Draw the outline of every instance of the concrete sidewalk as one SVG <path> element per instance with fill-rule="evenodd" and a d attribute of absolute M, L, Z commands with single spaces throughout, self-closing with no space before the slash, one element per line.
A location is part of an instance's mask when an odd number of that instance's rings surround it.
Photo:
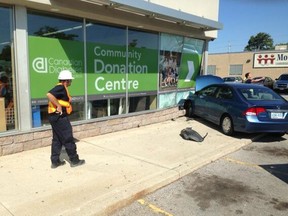
<path fill-rule="evenodd" d="M 108 215 L 115 210 L 144 195 L 170 183 L 208 163 L 251 143 L 251 138 L 234 138 L 225 136 L 219 131 L 193 120 L 188 121 L 184 116 L 174 120 L 94 137 L 83 139 L 77 143 L 79 157 L 86 160 L 86 165 L 78 167 L 71 168 L 69 163 L 56 169 L 50 169 L 50 147 L 46 147 L 11 155 L 0 157 L 0 216 L 20 216 L 83 215 Z M 208 132 L 208 135 L 203 142 L 199 143 L 182 139 L 179 135 L 181 130 L 187 127 L 191 127 L 203 136 Z M 63 159 L 67 159 L 67 154 L 62 154 Z"/>

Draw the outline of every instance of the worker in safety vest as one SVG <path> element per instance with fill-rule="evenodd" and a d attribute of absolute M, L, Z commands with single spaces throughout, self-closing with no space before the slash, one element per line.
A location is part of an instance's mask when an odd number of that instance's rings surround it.
<path fill-rule="evenodd" d="M 52 163 L 51 168 L 56 168 L 65 164 L 65 161 L 60 161 L 60 154 L 63 145 L 69 157 L 71 167 L 82 165 L 85 163 L 85 160 L 80 160 L 77 152 L 77 148 L 74 140 L 72 127 L 68 116 L 72 111 L 71 98 L 69 93 L 68 88 L 71 84 L 74 78 L 69 70 L 64 70 L 60 72 L 58 77 L 59 83 L 48 92 L 47 95 L 49 101 L 48 104 L 48 118 L 50 123 L 52 127 L 53 136 L 51 148 L 51 159 L 50 157 Z"/>

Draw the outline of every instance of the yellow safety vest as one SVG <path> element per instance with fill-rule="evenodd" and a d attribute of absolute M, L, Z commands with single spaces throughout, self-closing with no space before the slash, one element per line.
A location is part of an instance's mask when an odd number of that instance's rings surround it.
<path fill-rule="evenodd" d="M 61 83 L 56 84 L 58 85 L 62 85 L 64 86 L 69 99 L 69 101 L 62 100 L 58 100 L 58 102 L 61 106 L 66 108 L 66 110 L 67 114 L 71 114 L 72 110 L 71 99 L 71 97 L 66 86 Z M 49 115 L 51 113 L 55 113 L 57 109 L 57 106 L 55 105 L 50 101 L 48 103 L 48 111 Z"/>

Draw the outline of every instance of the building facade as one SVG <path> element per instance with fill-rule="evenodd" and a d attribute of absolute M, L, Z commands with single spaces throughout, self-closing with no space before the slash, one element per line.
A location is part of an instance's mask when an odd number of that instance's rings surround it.
<path fill-rule="evenodd" d="M 69 90 L 72 97 L 73 113 L 70 117 L 74 130 L 75 137 L 80 138 L 107 133 L 162 121 L 176 117 L 182 114 L 177 107 L 177 103 L 189 94 L 195 83 L 195 77 L 201 73 L 205 73 L 207 66 L 207 49 L 209 41 L 217 38 L 217 31 L 223 27 L 218 21 L 219 0 L 209 0 L 204 2 L 193 0 L 188 1 L 182 0 L 175 1 L 169 0 L 45 0 L 0 0 L 0 52 L 0 79 L 1 83 L 0 112 L 0 156 L 49 145 L 51 141 L 51 132 L 47 117 L 47 102 L 46 93 L 58 82 L 57 78 L 60 71 L 64 69 L 69 69 L 75 78 Z"/>
<path fill-rule="evenodd" d="M 229 76 L 240 76 L 245 80 L 245 73 L 250 72 L 254 78 L 255 77 L 263 76 L 270 77 L 274 80 L 284 73 L 288 73 L 288 49 L 282 50 L 268 51 L 246 52 L 225 53 L 209 54 L 208 63 L 207 73 L 215 75 L 222 77 Z"/>

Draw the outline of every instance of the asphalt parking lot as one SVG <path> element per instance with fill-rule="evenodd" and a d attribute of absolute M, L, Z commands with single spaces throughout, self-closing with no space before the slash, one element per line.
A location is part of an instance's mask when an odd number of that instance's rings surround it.
<path fill-rule="evenodd" d="M 177 216 L 203 215 L 207 216 L 224 215 L 239 215 L 284 216 L 288 215 L 288 199 L 287 195 L 288 191 L 288 136 L 287 134 L 281 138 L 277 138 L 267 135 L 235 152 L 229 154 L 187 175 L 173 183 L 157 191 L 139 199 L 131 205 L 116 212 L 113 216 L 132 216 L 136 211 L 138 216 L 154 216 L 158 215 Z"/>

